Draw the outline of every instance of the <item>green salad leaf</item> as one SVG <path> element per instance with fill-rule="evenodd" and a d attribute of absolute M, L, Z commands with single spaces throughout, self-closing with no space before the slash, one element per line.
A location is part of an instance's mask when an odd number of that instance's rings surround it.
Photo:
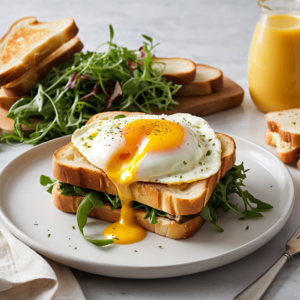
<path fill-rule="evenodd" d="M 51 194 L 52 194 L 52 191 L 53 187 L 57 181 L 56 179 L 51 179 L 50 177 L 43 175 L 41 175 L 40 178 L 40 183 L 42 186 L 46 186 L 47 188 L 47 192 Z"/>
<path fill-rule="evenodd" d="M 212 195 L 204 208 L 201 210 L 200 215 L 206 220 L 211 222 L 214 228 L 218 231 L 222 232 L 225 230 L 219 226 L 218 221 L 217 209 L 221 208 L 225 214 L 227 212 L 230 210 L 237 214 L 237 215 L 241 216 L 240 220 L 243 220 L 247 218 L 256 218 L 263 217 L 262 212 L 268 211 L 274 207 L 269 204 L 257 199 L 248 191 L 240 188 L 244 186 L 243 181 L 246 177 L 246 172 L 250 170 L 244 170 L 243 162 L 239 165 L 236 165 L 232 168 L 222 177 L 217 185 L 214 190 Z M 243 199 L 244 207 L 244 211 L 240 213 L 237 209 L 238 207 L 238 203 L 234 204 L 229 199 L 229 195 L 236 194 Z M 255 208 L 252 204 L 256 204 Z"/>
<path fill-rule="evenodd" d="M 104 205 L 98 192 L 91 192 L 89 193 L 84 193 L 84 198 L 80 204 L 78 208 L 76 216 L 77 222 L 78 227 L 81 234 L 87 241 L 99 247 L 106 246 L 114 243 L 114 239 L 92 239 L 85 236 L 84 233 L 83 229 L 85 226 L 87 222 L 88 212 L 92 210 L 94 208 L 100 208 Z"/>
<path fill-rule="evenodd" d="M 46 77 L 30 90 L 29 97 L 22 98 L 12 106 L 7 116 L 15 121 L 14 134 L 5 134 L 0 141 L 5 141 L 10 144 L 14 142 L 21 142 L 35 145 L 52 139 L 73 133 L 76 129 L 81 127 L 95 114 L 104 110 L 137 111 L 151 113 L 154 109 L 169 110 L 178 104 L 172 97 L 182 86 L 168 82 L 162 75 L 164 68 L 152 68 L 153 62 L 152 51 L 158 45 L 153 45 L 151 37 L 143 36 L 146 41 L 141 50 L 130 50 L 123 46 L 119 46 L 112 42 L 114 34 L 112 26 L 109 25 L 110 41 L 99 46 L 95 52 L 77 53 L 69 60 L 53 68 Z M 34 128 L 32 122 L 35 117 L 42 121 L 37 125 L 35 130 L 29 137 L 25 137 L 21 129 L 21 124 L 25 124 Z M 99 47 L 107 47 L 106 51 L 98 52 Z"/>

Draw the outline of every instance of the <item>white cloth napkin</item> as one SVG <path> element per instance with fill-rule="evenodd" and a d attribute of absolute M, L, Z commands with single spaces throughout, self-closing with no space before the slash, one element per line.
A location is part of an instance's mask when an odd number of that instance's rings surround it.
<path fill-rule="evenodd" d="M 53 261 L 49 259 L 45 259 L 13 236 L 6 230 L 0 221 L 0 299 L 3 300 L 86 300 L 77 281 L 69 268 Z"/>

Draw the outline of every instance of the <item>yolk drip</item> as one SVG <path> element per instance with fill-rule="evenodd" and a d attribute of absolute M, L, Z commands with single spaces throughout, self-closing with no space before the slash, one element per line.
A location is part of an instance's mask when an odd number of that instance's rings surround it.
<path fill-rule="evenodd" d="M 115 237 L 115 243 L 120 244 L 129 244 L 138 242 L 144 239 L 146 235 L 145 231 L 140 225 L 136 223 L 134 212 L 131 206 L 133 197 L 131 192 L 130 185 L 136 181 L 136 172 L 140 161 L 147 153 L 154 152 L 162 152 L 177 147 L 183 143 L 185 132 L 183 127 L 177 123 L 165 120 L 160 120 L 140 119 L 129 123 L 124 128 L 122 134 L 124 136 L 125 142 L 112 157 L 107 166 L 106 172 L 111 181 L 116 185 L 122 206 L 121 215 L 119 221 L 107 227 L 104 231 L 103 235 L 107 238 Z"/>

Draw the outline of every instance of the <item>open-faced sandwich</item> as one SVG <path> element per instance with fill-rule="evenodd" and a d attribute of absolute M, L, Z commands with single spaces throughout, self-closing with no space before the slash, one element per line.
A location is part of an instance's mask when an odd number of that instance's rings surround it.
<path fill-rule="evenodd" d="M 247 191 L 242 190 L 243 180 L 246 176 L 243 165 L 235 166 L 236 148 L 234 140 L 227 135 L 215 132 L 204 119 L 188 114 L 160 115 L 150 115 L 141 113 L 105 112 L 93 116 L 86 125 L 75 131 L 69 144 L 57 150 L 53 157 L 53 169 L 54 181 L 45 176 L 41 176 L 41 185 L 48 185 L 48 191 L 52 194 L 54 206 L 65 212 L 77 213 L 77 222 L 80 232 L 84 236 L 83 228 L 86 224 L 88 215 L 113 223 L 104 230 L 103 234 L 106 239 L 96 240 L 84 237 L 89 241 L 99 246 L 115 243 L 126 244 L 138 242 L 144 239 L 146 234 L 145 229 L 160 235 L 174 239 L 182 239 L 192 237 L 206 220 L 211 221 L 217 230 L 224 231 L 218 224 L 217 209 L 222 208 L 224 212 L 231 210 L 239 214 L 241 218 L 250 217 L 262 217 L 261 212 L 273 207 L 255 198 Z M 237 204 L 233 204 L 227 196 L 235 192 L 244 199 L 245 208 L 243 212 L 237 211 Z"/>

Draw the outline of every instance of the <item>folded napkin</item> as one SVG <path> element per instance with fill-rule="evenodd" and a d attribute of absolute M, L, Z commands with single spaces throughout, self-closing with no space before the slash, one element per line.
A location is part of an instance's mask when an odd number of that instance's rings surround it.
<path fill-rule="evenodd" d="M 49 259 L 45 259 L 13 236 L 6 230 L 0 221 L 0 300 L 46 300 L 86 300 L 77 281 L 71 271 L 66 267 Z"/>

